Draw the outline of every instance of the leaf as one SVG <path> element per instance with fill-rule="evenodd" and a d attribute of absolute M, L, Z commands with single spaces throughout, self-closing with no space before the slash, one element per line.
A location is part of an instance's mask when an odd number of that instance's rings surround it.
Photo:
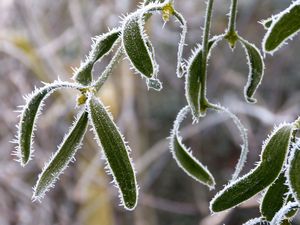
<path fill-rule="evenodd" d="M 91 62 L 94 63 L 99 60 L 100 60 L 112 50 L 112 49 L 114 45 L 117 41 L 121 34 L 121 30 L 122 29 L 118 28 L 110 31 L 109 32 L 99 36 L 94 37 L 93 40 L 92 48 L 89 54 L 89 57 L 88 57 Z"/>
<path fill-rule="evenodd" d="M 246 101 L 250 103 L 254 103 L 257 101 L 253 97 L 259 85 L 260 85 L 263 78 L 264 72 L 264 62 L 259 50 L 258 50 L 256 46 L 241 38 L 239 38 L 240 41 L 245 50 L 249 67 L 249 71 L 248 80 L 244 90 L 244 93 Z"/>
<path fill-rule="evenodd" d="M 137 201 L 137 195 L 138 189 L 137 187 L 135 174 L 131 160 L 128 153 L 130 150 L 125 141 L 123 137 L 117 127 L 112 120 L 111 116 L 106 110 L 102 103 L 93 96 L 88 100 L 88 107 L 90 119 L 96 139 L 98 143 L 102 148 L 107 161 L 107 166 L 112 175 L 113 175 L 114 181 L 118 187 L 122 203 L 126 209 L 131 210 L 135 208 Z"/>
<path fill-rule="evenodd" d="M 295 199 L 300 203 L 300 172 L 299 174 L 300 168 L 300 139 L 298 138 L 297 138 L 295 143 L 294 143 L 290 154 L 289 161 L 289 165 L 287 173 L 288 181 L 289 186 L 292 192 Z"/>
<path fill-rule="evenodd" d="M 121 33 L 121 29 L 119 27 L 118 29 L 114 29 L 102 35 L 94 37 L 92 40 L 93 40 L 92 48 L 88 56 L 85 61 L 86 62 L 81 63 L 80 67 L 76 69 L 75 70 L 73 77 L 74 80 L 81 84 L 86 85 L 90 84 L 92 81 L 92 70 L 95 63 L 99 60 L 100 60 L 112 50 L 114 45 L 117 41 Z"/>
<path fill-rule="evenodd" d="M 270 225 L 279 225 L 277 224 L 283 225 L 286 219 L 286 215 L 291 211 L 298 209 L 299 207 L 298 203 L 294 202 L 289 202 L 289 203 L 280 209 L 275 215 L 270 223 Z"/>
<path fill-rule="evenodd" d="M 82 143 L 83 138 L 87 128 L 88 120 L 88 113 L 84 110 L 78 117 L 73 124 L 68 134 L 64 138 L 57 151 L 50 160 L 48 164 L 46 164 L 42 172 L 39 176 L 38 180 L 34 188 L 33 200 L 39 200 L 43 197 L 50 187 L 52 187 L 59 176 L 66 168 L 70 162 L 75 160 L 74 157 L 77 151 L 80 147 Z"/>
<path fill-rule="evenodd" d="M 179 112 L 176 119 L 174 123 L 173 129 L 171 133 L 170 140 L 170 147 L 173 157 L 177 163 L 179 167 L 183 169 L 183 171 L 193 178 L 197 181 L 207 186 L 211 189 L 213 189 L 215 185 L 215 182 L 213 177 L 206 167 L 199 162 L 192 154 L 192 152 L 187 149 L 182 142 L 182 138 L 179 136 L 179 132 L 180 124 L 190 110 L 189 106 L 186 106 Z"/>
<path fill-rule="evenodd" d="M 286 179 L 284 175 L 284 173 L 281 173 L 277 179 L 275 181 L 268 189 L 264 195 L 262 202 L 260 206 L 260 211 L 262 215 L 267 219 L 265 220 L 271 221 L 275 214 L 284 206 L 286 198 L 286 195 L 288 191 L 288 187 L 286 184 Z"/>
<path fill-rule="evenodd" d="M 245 225 L 255 225 L 259 224 L 260 225 L 265 223 L 267 221 L 265 221 L 261 218 L 255 218 L 251 219 L 245 223 L 242 224 Z"/>
<path fill-rule="evenodd" d="M 200 117 L 201 116 L 200 107 L 200 100 L 201 84 L 200 80 L 201 76 L 202 52 L 202 47 L 203 46 L 199 45 L 192 51 L 192 55 L 189 59 L 187 65 L 187 70 L 185 86 L 185 92 L 187 101 L 191 109 L 193 117 L 196 119 Z M 223 36 L 215 36 L 209 41 L 208 48 L 208 55 L 210 54 L 210 50 L 216 45 L 218 41 L 222 39 Z"/>
<path fill-rule="evenodd" d="M 21 113 L 16 139 L 14 142 L 17 143 L 15 156 L 16 154 L 22 166 L 25 166 L 31 158 L 33 151 L 32 147 L 33 141 L 33 133 L 35 129 L 36 123 L 37 118 L 41 111 L 42 110 L 43 102 L 51 93 L 58 89 L 65 88 L 69 88 L 80 89 L 81 86 L 74 84 L 66 82 L 57 81 L 51 84 L 47 84 L 43 87 L 39 89 L 36 89 L 33 93 L 26 97 L 26 103 L 22 110 L 20 111 Z"/>
<path fill-rule="evenodd" d="M 122 30 L 122 40 L 125 52 L 127 56 L 135 70 L 145 77 L 150 78 L 157 75 L 158 70 L 158 66 L 154 60 L 154 59 L 147 43 L 150 43 L 143 29 L 144 29 L 143 14 L 139 11 L 136 12 L 127 17 L 123 23 Z"/>
<path fill-rule="evenodd" d="M 291 134 L 293 130 L 293 126 L 290 124 L 284 124 L 275 129 L 272 134 L 267 140 L 263 146 L 261 158 L 261 162 L 251 171 L 242 177 L 238 179 L 234 182 L 232 182 L 216 195 L 211 202 L 210 207 L 212 212 L 219 212 L 233 207 L 238 205 L 246 200 L 250 198 L 270 185 L 278 176 L 286 160 L 287 153 L 289 148 L 291 138 Z"/>
<path fill-rule="evenodd" d="M 271 54 L 278 50 L 285 42 L 288 39 L 290 39 L 297 34 L 300 30 L 300 0 L 293 2 L 287 9 L 283 11 L 274 18 L 276 18 L 268 30 L 263 40 L 263 48 L 264 52 L 271 53 Z"/>

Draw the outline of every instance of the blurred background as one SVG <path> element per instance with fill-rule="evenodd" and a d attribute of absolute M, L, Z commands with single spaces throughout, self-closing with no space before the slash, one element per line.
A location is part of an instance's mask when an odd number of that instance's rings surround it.
<path fill-rule="evenodd" d="M 51 82 L 59 77 L 63 80 L 69 81 L 72 76 L 72 68 L 78 66 L 90 49 L 91 37 L 108 31 L 108 27 L 119 26 L 120 16 L 136 9 L 138 0 L 58 0 L 54 1 L 42 0 L 0 0 L 0 153 L 0 225 L 7 225 L 145 225 L 239 225 L 251 218 L 259 216 L 258 205 L 259 195 L 229 212 L 210 216 L 208 207 L 210 200 L 229 180 L 239 156 L 241 140 L 238 131 L 228 117 L 210 111 L 197 125 L 191 125 L 190 117 L 183 126 L 182 134 L 185 138 L 185 143 L 192 148 L 195 155 L 210 168 L 217 181 L 216 190 L 210 192 L 206 187 L 196 182 L 179 169 L 172 158 L 168 148 L 168 136 L 177 113 L 186 103 L 184 95 L 184 81 L 176 78 L 175 70 L 177 46 L 180 31 L 178 23 L 172 20 L 164 26 L 160 15 L 153 16 L 147 24 L 147 31 L 156 49 L 156 55 L 160 68 L 160 75 L 164 88 L 161 92 L 148 91 L 144 81 L 130 71 L 126 59 L 121 63 L 103 87 L 99 96 L 110 109 L 117 123 L 131 146 L 140 188 L 138 206 L 134 211 L 129 212 L 120 207 L 117 190 L 109 182 L 113 179 L 104 172 L 104 163 L 101 159 L 101 150 L 96 144 L 90 131 L 85 139 L 83 147 L 76 156 L 76 161 L 67 169 L 41 203 L 31 201 L 32 189 L 44 164 L 55 150 L 70 126 L 75 112 L 76 93 L 71 91 L 62 91 L 53 95 L 46 101 L 46 105 L 39 119 L 35 140 L 35 157 L 27 167 L 23 168 L 10 156 L 15 147 L 10 142 L 14 137 L 18 120 L 16 110 L 18 105 L 24 104 L 23 96 L 31 92 L 34 88 L 43 86 L 42 82 Z M 212 102 L 221 103 L 237 114 L 248 130 L 250 150 L 248 160 L 243 173 L 248 172 L 259 158 L 262 142 L 275 124 L 292 121 L 299 115 L 300 79 L 300 41 L 299 36 L 272 57 L 267 56 L 265 60 L 266 66 L 265 77 L 256 95 L 258 103 L 254 105 L 246 104 L 243 97 L 243 88 L 246 82 L 248 70 L 244 51 L 239 44 L 232 53 L 227 43 L 222 42 L 214 49 L 210 60 L 208 80 L 208 95 Z M 239 34 L 259 47 L 265 31 L 258 21 L 267 18 L 288 6 L 291 1 L 273 0 L 258 1 L 241 1 L 239 5 L 238 24 Z M 176 0 L 176 7 L 184 16 L 188 23 L 187 46 L 184 53 L 185 59 L 189 57 L 191 49 L 200 41 L 206 1 Z M 227 23 L 227 17 L 230 1 L 216 0 L 211 34 L 223 33 Z M 109 61 L 111 55 L 96 65 L 94 76 L 98 76 Z M 296 218 L 292 224 L 300 224 L 300 219 Z"/>

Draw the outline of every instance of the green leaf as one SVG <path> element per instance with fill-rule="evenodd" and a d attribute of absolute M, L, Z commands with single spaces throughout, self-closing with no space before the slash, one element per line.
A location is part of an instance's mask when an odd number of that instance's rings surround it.
<path fill-rule="evenodd" d="M 267 219 L 265 220 L 271 221 L 275 214 L 282 208 L 285 203 L 286 197 L 286 195 L 288 191 L 288 187 L 286 184 L 286 179 L 283 171 L 271 186 L 270 186 L 264 195 L 260 208 L 261 214 Z"/>
<path fill-rule="evenodd" d="M 264 52 L 273 53 L 279 49 L 285 42 L 288 39 L 290 39 L 300 31 L 300 0 L 298 0 L 290 4 L 292 5 L 276 16 L 274 21 L 268 30 L 268 31 L 265 36 L 263 42 L 263 46 Z"/>
<path fill-rule="evenodd" d="M 22 166 L 25 166 L 31 158 L 33 151 L 32 145 L 33 143 L 33 133 L 35 129 L 36 120 L 42 109 L 43 101 L 54 91 L 58 89 L 65 88 L 69 88 L 80 89 L 81 86 L 74 84 L 66 82 L 57 81 L 52 84 L 47 84 L 43 87 L 39 89 L 36 89 L 33 93 L 26 97 L 26 103 L 21 112 L 20 121 L 18 127 L 15 143 L 17 143 L 15 156 L 16 154 Z"/>
<path fill-rule="evenodd" d="M 74 80 L 81 84 L 86 85 L 90 84 L 92 81 L 92 70 L 95 63 L 99 60 L 100 60 L 112 50 L 114 45 L 117 41 L 121 33 L 121 29 L 119 27 L 118 29 L 114 29 L 102 35 L 94 37 L 92 40 L 93 40 L 92 48 L 88 56 L 85 61 L 86 62 L 81 63 L 80 67 L 76 69 L 75 70 L 73 77 Z"/>
<path fill-rule="evenodd" d="M 292 192 L 295 199 L 300 203 L 300 158 L 300 139 L 298 138 L 297 138 L 295 143 L 294 143 L 290 154 L 289 161 L 289 165 L 287 173 L 288 181 L 289 186 Z"/>
<path fill-rule="evenodd" d="M 257 101 L 253 97 L 258 87 L 261 83 L 264 73 L 264 62 L 259 50 L 258 50 L 256 46 L 241 38 L 239 38 L 240 41 L 245 50 L 249 67 L 249 71 L 248 80 L 244 90 L 244 93 L 246 101 L 250 103 L 254 103 Z"/>
<path fill-rule="evenodd" d="M 270 223 L 270 225 L 276 225 L 280 224 L 280 225 L 284 224 L 286 219 L 287 219 L 286 216 L 289 212 L 296 210 L 299 208 L 299 204 L 295 202 L 289 202 L 277 212 Z"/>
<path fill-rule="evenodd" d="M 136 12 L 127 17 L 123 23 L 122 32 L 122 40 L 125 52 L 133 67 L 137 72 L 141 73 L 144 77 L 150 78 L 156 75 L 158 71 L 158 67 L 155 61 L 154 62 L 153 54 L 149 48 L 149 44 L 151 44 L 146 35 L 144 31 L 144 27 L 143 14 L 139 11 Z"/>
<path fill-rule="evenodd" d="M 122 203 L 126 209 L 131 210 L 135 208 L 137 201 L 137 195 L 138 189 L 137 187 L 135 174 L 129 154 L 130 150 L 125 141 L 122 135 L 117 127 L 114 123 L 110 114 L 106 110 L 102 103 L 93 96 L 88 100 L 88 106 L 90 118 L 93 128 L 94 133 L 98 143 L 102 148 L 107 161 L 107 165 L 109 170 L 113 176 L 115 182 L 119 190 Z"/>
<path fill-rule="evenodd" d="M 191 108 L 192 112 L 194 118 L 197 118 L 201 116 L 200 107 L 200 100 L 201 84 L 200 79 L 201 75 L 202 53 L 202 46 L 198 44 L 197 48 L 192 51 L 192 55 L 188 61 L 187 68 L 186 80 L 185 85 L 186 98 L 188 103 Z M 209 41 L 208 48 L 208 53 L 209 55 L 211 50 L 217 43 L 217 42 L 221 40 L 223 36 L 215 36 Z"/>
<path fill-rule="evenodd" d="M 181 122 L 185 118 L 186 114 L 190 112 L 189 106 L 186 106 L 179 112 L 175 121 L 173 129 L 171 133 L 170 142 L 170 147 L 172 154 L 178 165 L 186 173 L 197 181 L 207 186 L 211 189 L 213 189 L 215 185 L 214 179 L 212 175 L 204 165 L 195 158 L 192 154 L 192 152 L 187 149 L 182 142 L 182 138 L 179 135 L 179 130 Z"/>
<path fill-rule="evenodd" d="M 85 133 L 87 128 L 88 120 L 88 114 L 85 110 L 75 121 L 69 132 L 64 139 L 58 148 L 57 152 L 52 157 L 48 164 L 46 164 L 42 172 L 39 176 L 38 180 L 34 189 L 33 200 L 39 200 L 43 197 L 50 187 L 52 187 L 59 176 L 66 168 L 70 162 L 74 160 L 75 154 L 80 147 Z"/>
<path fill-rule="evenodd" d="M 257 225 L 257 224 L 261 225 L 265 223 L 267 221 L 265 221 L 261 218 L 255 218 L 251 219 L 245 223 L 242 224 L 245 225 Z"/>
<path fill-rule="evenodd" d="M 290 221 L 288 219 L 284 219 L 280 224 L 281 225 L 292 225 Z"/>
<path fill-rule="evenodd" d="M 228 185 L 214 197 L 211 203 L 210 207 L 212 212 L 219 212 L 233 207 L 238 205 L 263 190 L 271 184 L 278 176 L 281 171 L 283 166 L 286 161 L 287 154 L 290 144 L 291 138 L 291 134 L 293 130 L 293 126 L 290 124 L 286 124 L 280 126 L 274 130 L 272 134 L 268 139 L 263 146 L 262 154 L 260 163 L 251 171 L 242 177 L 233 182 Z"/>

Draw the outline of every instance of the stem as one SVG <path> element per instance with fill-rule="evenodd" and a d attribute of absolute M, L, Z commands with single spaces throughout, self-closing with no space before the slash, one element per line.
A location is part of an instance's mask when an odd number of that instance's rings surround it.
<path fill-rule="evenodd" d="M 101 75 L 97 80 L 92 86 L 94 87 L 96 92 L 98 92 L 111 73 L 113 72 L 113 70 L 115 67 L 120 61 L 123 57 L 124 56 L 124 52 L 122 47 L 119 47 L 116 53 L 110 62 Z"/>
<path fill-rule="evenodd" d="M 237 10 L 237 6 L 238 0 L 232 0 L 231 3 L 230 15 L 229 19 L 228 28 L 228 33 L 235 33 L 236 31 L 236 24 Z"/>
<path fill-rule="evenodd" d="M 207 101 L 206 94 L 206 88 L 207 72 L 207 68 L 208 44 L 210 31 L 211 23 L 212 11 L 214 0 L 208 0 L 206 11 L 205 24 L 203 33 L 202 44 L 202 57 L 201 72 L 200 82 L 201 82 L 200 104 L 200 111 L 202 115 L 205 115 L 206 111 L 206 110 L 209 106 L 208 99 Z"/>
<path fill-rule="evenodd" d="M 230 15 L 228 25 L 227 33 L 225 36 L 225 38 L 229 43 L 231 47 L 232 48 L 236 47 L 235 46 L 236 41 L 238 40 L 238 36 L 236 30 L 236 26 L 237 10 L 238 0 L 232 0 L 231 2 Z"/>

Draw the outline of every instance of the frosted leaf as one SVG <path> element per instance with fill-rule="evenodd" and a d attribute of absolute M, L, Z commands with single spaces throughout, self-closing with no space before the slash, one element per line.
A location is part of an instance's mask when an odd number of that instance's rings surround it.
<path fill-rule="evenodd" d="M 115 185 L 118 189 L 120 194 L 121 202 L 124 207 L 129 210 L 133 210 L 137 204 L 138 192 L 138 188 L 136 182 L 136 177 L 132 162 L 129 156 L 129 147 L 126 143 L 123 137 L 118 128 L 113 121 L 111 115 L 107 111 L 101 102 L 93 96 L 90 96 L 88 103 L 88 107 L 89 115 L 90 119 L 97 142 L 102 149 L 104 153 L 109 173 L 112 174 Z"/>
<path fill-rule="evenodd" d="M 241 38 L 239 38 L 239 40 L 244 48 L 246 53 L 249 69 L 248 81 L 244 89 L 244 95 L 247 102 L 251 103 L 255 103 L 257 101 L 253 97 L 263 78 L 264 72 L 264 62 L 259 50 L 258 50 L 256 46 Z"/>
<path fill-rule="evenodd" d="M 33 133 L 35 129 L 36 125 L 36 121 L 42 109 L 43 101 L 54 91 L 58 89 L 65 88 L 69 88 L 78 89 L 82 88 L 82 86 L 66 82 L 57 81 L 51 84 L 47 84 L 43 87 L 35 90 L 33 93 L 26 97 L 26 103 L 21 112 L 20 120 L 16 137 L 17 140 L 15 142 L 18 144 L 16 148 L 16 153 L 22 166 L 25 166 L 30 159 L 33 152 L 32 146 L 33 142 Z"/>
<path fill-rule="evenodd" d="M 39 176 L 38 180 L 34 188 L 33 200 L 39 200 L 44 197 L 45 193 L 49 190 L 49 188 L 54 186 L 55 181 L 59 178 L 59 176 L 66 168 L 71 161 L 74 160 L 74 157 L 77 151 L 80 147 L 82 143 L 83 138 L 87 128 L 88 120 L 88 114 L 85 110 L 75 121 L 70 129 L 68 133 L 64 138 L 57 151 L 50 160 L 45 166 L 42 172 Z"/>
<path fill-rule="evenodd" d="M 180 125 L 183 120 L 187 114 L 191 111 L 188 105 L 179 112 L 176 119 L 174 123 L 173 129 L 171 133 L 170 140 L 170 147 L 173 157 L 177 163 L 180 168 L 186 173 L 197 181 L 207 186 L 211 189 L 213 189 L 215 185 L 215 181 L 212 175 L 208 170 L 206 166 L 205 166 L 200 162 L 193 156 L 191 151 L 182 143 L 182 139 L 179 135 L 179 131 Z"/>
<path fill-rule="evenodd" d="M 300 31 L 300 0 L 297 0 L 292 3 L 289 7 L 274 17 L 274 19 L 265 36 L 263 40 L 263 52 L 268 53 L 272 54 L 285 44 L 286 40 L 291 39 Z"/>
<path fill-rule="evenodd" d="M 293 130 L 293 126 L 290 124 L 283 124 L 274 130 L 263 146 L 263 148 L 260 161 L 254 169 L 240 178 L 228 184 L 223 190 L 216 194 L 216 195 L 211 202 L 210 207 L 212 212 L 218 212 L 232 208 L 247 200 L 256 194 L 260 192 L 270 185 L 277 178 L 281 171 L 283 166 L 286 162 L 286 160 L 290 144 L 291 138 L 291 134 Z"/>

